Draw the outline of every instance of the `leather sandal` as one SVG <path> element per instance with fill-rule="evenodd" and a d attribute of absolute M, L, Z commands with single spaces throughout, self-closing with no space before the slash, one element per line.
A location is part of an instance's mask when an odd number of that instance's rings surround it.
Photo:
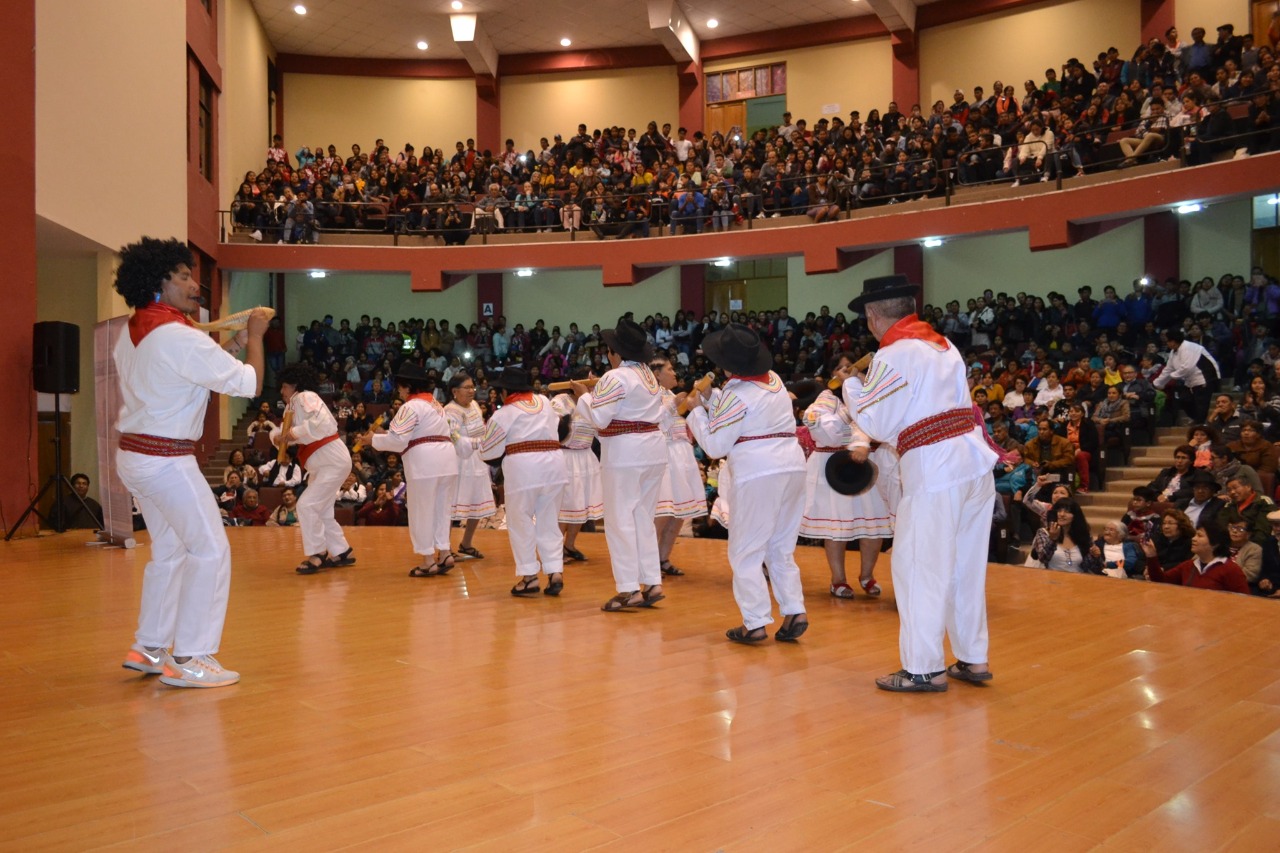
<path fill-rule="evenodd" d="M 763 626 L 755 629 L 749 630 L 742 625 L 726 630 L 725 634 L 728 639 L 734 642 L 742 644 L 753 645 L 765 641 L 768 637 L 767 630 Z"/>
<path fill-rule="evenodd" d="M 553 573 L 553 575 L 549 576 L 547 588 L 542 593 L 548 596 L 558 596 L 563 589 L 564 585 L 561 573 Z M 556 577 L 556 580 L 551 580 L 551 577 Z"/>
<path fill-rule="evenodd" d="M 439 561 L 438 566 L 439 564 L 438 574 L 444 575 L 456 567 L 456 556 L 453 552 L 449 552 L 443 560 Z"/>
<path fill-rule="evenodd" d="M 662 561 L 660 567 L 662 575 L 667 576 L 682 576 L 686 575 L 684 571 L 676 567 L 668 560 L 666 561 Z"/>
<path fill-rule="evenodd" d="M 298 574 L 307 575 L 318 573 L 322 568 L 326 568 L 326 558 L 322 555 L 314 555 L 306 558 L 295 570 Z M 312 562 L 313 559 L 321 562 Z"/>
<path fill-rule="evenodd" d="M 511 588 L 510 592 L 512 596 L 521 597 L 533 596 L 540 592 L 537 574 L 530 576 L 524 576 L 516 585 Z"/>
<path fill-rule="evenodd" d="M 860 580 L 859 583 L 863 590 L 868 596 L 875 597 L 881 595 L 882 589 L 873 577 L 871 577 L 864 581 Z"/>
<path fill-rule="evenodd" d="M 788 615 L 784 618 L 782 626 L 775 632 L 775 640 L 781 642 L 796 642 L 800 636 L 804 634 L 809 626 L 805 613 Z"/>
<path fill-rule="evenodd" d="M 477 560 L 484 559 L 484 555 L 474 547 L 469 546 L 459 548 L 457 554 L 466 557 Z"/>
<path fill-rule="evenodd" d="M 877 688 L 892 692 L 946 692 L 948 685 L 947 679 L 942 678 L 945 672 L 939 672 L 917 675 L 910 673 L 905 669 L 876 679 Z"/>
<path fill-rule="evenodd" d="M 641 593 L 637 592 L 627 592 L 619 593 L 607 601 L 600 609 L 605 612 L 622 612 L 641 605 L 631 600 Z"/>
<path fill-rule="evenodd" d="M 428 566 L 414 566 L 409 572 L 409 576 L 416 578 L 435 577 L 444 573 L 440 571 L 438 563 L 433 562 Z"/>
<path fill-rule="evenodd" d="M 956 663 L 948 667 L 946 671 L 947 677 L 976 684 L 984 683 L 993 679 L 993 674 L 989 671 L 979 672 L 975 671 L 971 668 L 971 664 L 961 661 L 957 661 Z"/>
<path fill-rule="evenodd" d="M 843 582 L 836 584 L 830 584 L 830 592 L 831 596 L 841 599 L 853 599 L 855 596 L 855 590 L 848 584 Z"/>
<path fill-rule="evenodd" d="M 325 556 L 323 559 L 323 566 L 327 568 L 337 568 L 352 565 L 356 563 L 352 548 L 348 548 L 345 552 L 336 556 Z"/>

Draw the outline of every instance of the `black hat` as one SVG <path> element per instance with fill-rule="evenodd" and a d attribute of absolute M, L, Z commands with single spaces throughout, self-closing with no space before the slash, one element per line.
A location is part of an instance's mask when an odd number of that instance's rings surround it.
<path fill-rule="evenodd" d="M 750 376 L 760 375 L 771 369 L 773 362 L 772 355 L 754 330 L 742 324 L 731 323 L 723 329 L 707 335 L 702 342 L 702 350 L 712 362 L 727 371 L 737 375 Z"/>
<path fill-rule="evenodd" d="M 653 355 L 653 349 L 643 329 L 633 321 L 623 318 L 618 323 L 615 329 L 602 331 L 601 336 L 610 350 L 617 354 L 624 360 L 636 362 L 647 362 Z"/>
<path fill-rule="evenodd" d="M 1216 29 L 1219 31 L 1226 30 L 1234 34 L 1234 25 L 1229 23 L 1227 24 L 1221 25 Z"/>
<path fill-rule="evenodd" d="M 489 383 L 491 387 L 505 390 L 511 392 L 527 392 L 533 390 L 528 370 L 520 367 L 507 367 L 500 373 L 490 378 Z"/>
<path fill-rule="evenodd" d="M 807 409 L 817 398 L 826 387 L 820 381 L 812 379 L 806 379 L 787 384 L 787 388 L 790 393 L 795 395 L 794 406 L 800 409 Z"/>
<path fill-rule="evenodd" d="M 1194 488 L 1195 486 L 1202 485 L 1209 486 L 1217 489 L 1220 485 L 1214 476 L 1204 469 L 1196 469 L 1188 479 L 1188 485 Z"/>
<path fill-rule="evenodd" d="M 919 285 L 911 284 L 905 275 L 890 275 L 864 280 L 863 293 L 850 302 L 848 306 L 851 311 L 862 312 L 866 304 L 907 296 L 915 296 L 919 290 Z"/>
<path fill-rule="evenodd" d="M 877 466 L 870 459 L 861 463 L 854 461 L 849 450 L 841 450 L 832 453 L 825 466 L 825 476 L 830 487 L 839 494 L 849 496 L 861 495 L 870 490 L 875 484 L 878 474 Z"/>
<path fill-rule="evenodd" d="M 402 381 L 411 385 L 416 385 L 425 383 L 428 379 L 425 369 L 421 366 L 411 361 L 406 360 L 399 368 L 394 378 L 398 381 Z"/>

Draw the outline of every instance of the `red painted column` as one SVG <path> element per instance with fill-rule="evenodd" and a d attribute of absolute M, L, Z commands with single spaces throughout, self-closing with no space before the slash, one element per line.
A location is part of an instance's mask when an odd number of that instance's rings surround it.
<path fill-rule="evenodd" d="M 1144 236 L 1144 272 L 1155 281 L 1163 281 L 1169 278 L 1180 279 L 1180 235 L 1178 215 L 1171 211 L 1164 211 L 1143 216 Z"/>
<path fill-rule="evenodd" d="M 477 149 L 481 151 L 488 149 L 496 154 L 503 150 L 500 115 L 500 93 L 497 79 L 490 77 L 476 77 L 476 137 Z"/>
<path fill-rule="evenodd" d="M 696 130 L 704 129 L 705 117 L 705 103 L 704 74 L 700 63 L 689 63 L 678 70 L 678 98 L 679 102 L 678 127 L 682 126 L 688 128 L 690 138 Z M 659 118 L 659 124 L 663 123 Z"/>
<path fill-rule="evenodd" d="M 917 299 L 917 309 L 921 308 L 928 300 L 924 292 L 924 251 L 921 245 L 917 243 L 894 246 L 894 270 L 895 274 L 906 276 L 910 283 L 922 285 Z"/>
<path fill-rule="evenodd" d="M 1176 0 L 1141 0 L 1140 8 L 1141 28 L 1141 38 L 1144 43 L 1152 39 L 1162 39 L 1169 27 L 1175 26 L 1175 8 Z M 1189 41 L 1190 33 L 1178 35 Z"/>
<path fill-rule="evenodd" d="M 10 475 L 0 479 L 0 519 L 6 527 L 15 523 L 27 506 L 29 483 L 37 488 L 36 397 L 31 382 L 33 325 L 37 317 L 35 187 L 33 179 L 6 181 L 0 188 L 0 229 L 6 236 L 0 243 L 0 266 L 6 278 L 5 309 L 8 327 L 0 340 L 0 386 L 10 390 L 10 417 L 0 420 L 0 444 L 9 449 Z M 16 175 L 35 176 L 36 105 L 35 88 L 35 0 L 16 0 L 6 7 L 5 26 L 0 29 L 0 74 L 5 84 L 0 89 L 0 114 L 6 119 L 6 131 L 0 135 L 0 158 Z M 91 340 L 90 330 L 81 330 Z M 33 524 L 25 530 L 35 533 Z"/>
<path fill-rule="evenodd" d="M 689 264 L 680 267 L 681 283 L 679 306 L 687 314 L 692 313 L 696 318 L 700 318 L 706 311 L 706 264 Z"/>
<path fill-rule="evenodd" d="M 486 316 L 485 308 L 487 304 L 492 307 L 492 316 L 496 318 L 503 316 L 503 273 L 477 273 L 477 297 L 476 314 L 477 320 L 482 322 Z"/>
<path fill-rule="evenodd" d="M 920 101 L 919 56 L 918 42 L 912 32 L 893 33 L 891 37 L 892 49 L 892 93 L 900 112 L 909 113 L 910 107 Z"/>

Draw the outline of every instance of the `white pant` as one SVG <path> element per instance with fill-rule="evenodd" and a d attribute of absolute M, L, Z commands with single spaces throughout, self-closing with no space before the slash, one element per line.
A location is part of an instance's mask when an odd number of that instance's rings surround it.
<path fill-rule="evenodd" d="M 727 553 L 733 573 L 733 593 L 741 612 L 744 627 L 752 630 L 773 623 L 769 588 L 771 584 L 782 617 L 805 612 L 800 574 L 794 556 L 805 500 L 805 471 L 797 470 L 733 483 L 733 517 L 730 529 Z M 766 562 L 770 579 L 766 581 L 763 571 Z"/>
<path fill-rule="evenodd" d="M 904 494 L 899 504 L 891 566 L 895 597 L 900 618 L 900 655 L 903 668 L 916 675 L 945 670 L 944 633 L 949 635 L 952 650 L 959 660 L 974 664 L 988 663 L 988 641 L 985 594 L 985 575 L 995 491 L 992 475 L 985 474 L 945 491 Z"/>
<path fill-rule="evenodd" d="M 558 511 L 565 483 L 557 483 L 505 494 L 506 517 L 509 539 L 515 563 L 515 575 L 530 576 L 538 573 L 540 558 L 542 571 L 549 575 L 563 571 L 563 538 L 558 521 Z"/>
<path fill-rule="evenodd" d="M 122 480 L 137 500 L 152 540 L 151 559 L 145 567 L 136 642 L 148 647 L 172 647 L 172 653 L 179 657 L 215 654 L 218 650 L 228 602 L 231 567 L 230 548 L 216 500 L 194 456 L 158 457 L 119 450 L 116 463 Z"/>
<path fill-rule="evenodd" d="M 308 485 L 297 501 L 297 516 L 302 535 L 304 552 L 307 556 L 340 555 L 350 549 L 341 527 L 334 518 L 334 509 L 339 489 L 351 471 L 351 456 L 342 441 L 333 441 L 316 450 L 307 460 Z"/>
<path fill-rule="evenodd" d="M 653 522 L 662 476 L 666 465 L 654 465 L 645 467 L 603 467 L 601 473 L 604 496 L 605 531 L 616 588 L 619 593 L 639 591 L 641 584 L 647 586 L 661 584 L 660 558 L 656 529 Z"/>
<path fill-rule="evenodd" d="M 431 555 L 438 551 L 450 552 L 451 548 L 449 534 L 451 523 L 452 504 L 457 485 L 457 474 L 438 477 L 408 480 L 406 497 L 411 543 L 415 553 L 421 555 Z"/>

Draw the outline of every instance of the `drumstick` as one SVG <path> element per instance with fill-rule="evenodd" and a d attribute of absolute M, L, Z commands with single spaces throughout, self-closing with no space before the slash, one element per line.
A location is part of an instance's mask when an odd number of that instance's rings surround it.
<path fill-rule="evenodd" d="M 865 371 L 868 367 L 875 353 L 867 353 L 851 366 L 850 370 L 853 374 Z M 840 387 L 843 383 L 840 379 L 832 378 L 828 383 L 828 389 L 835 390 Z"/>
<path fill-rule="evenodd" d="M 285 413 L 282 420 L 281 431 L 282 440 L 278 448 L 277 463 L 283 465 L 288 461 L 288 434 L 292 426 L 293 414 L 292 410 L 286 409 Z"/>
<path fill-rule="evenodd" d="M 260 307 L 242 311 L 205 323 L 193 322 L 193 326 L 202 331 L 239 331 L 247 328 L 249 316 L 255 311 L 261 310 L 267 312 L 269 320 L 275 316 L 275 309 L 268 307 Z"/>
<path fill-rule="evenodd" d="M 705 395 L 710 388 L 714 380 L 714 373 L 708 372 L 694 383 L 693 391 L 685 399 L 681 400 L 677 407 L 677 413 L 682 416 L 687 413 L 691 405 L 690 400 L 695 395 L 700 396 Z"/>
<path fill-rule="evenodd" d="M 559 382 L 553 382 L 543 387 L 550 391 L 571 391 L 572 381 L 561 381 Z M 598 382 L 599 378 L 591 378 L 580 380 L 580 384 L 590 389 L 594 387 Z"/>

